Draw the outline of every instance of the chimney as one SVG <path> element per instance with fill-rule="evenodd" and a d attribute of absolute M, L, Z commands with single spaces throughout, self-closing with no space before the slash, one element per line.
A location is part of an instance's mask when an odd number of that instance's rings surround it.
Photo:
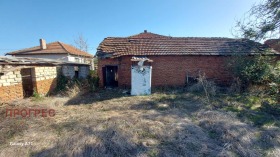
<path fill-rule="evenodd" d="M 44 39 L 40 39 L 40 46 L 42 50 L 45 49 L 47 49 L 46 41 Z"/>
<path fill-rule="evenodd" d="M 144 33 L 147 33 L 147 30 L 144 30 Z"/>

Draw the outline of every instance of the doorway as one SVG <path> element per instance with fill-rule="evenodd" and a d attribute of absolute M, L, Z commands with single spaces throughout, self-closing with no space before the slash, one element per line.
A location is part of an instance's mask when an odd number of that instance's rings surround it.
<path fill-rule="evenodd" d="M 22 79 L 23 95 L 24 97 L 28 97 L 32 96 L 34 91 L 33 88 L 32 75 L 31 70 L 33 69 L 29 68 L 23 68 L 25 69 L 21 69 L 20 74 L 21 72 Z"/>
<path fill-rule="evenodd" d="M 103 74 L 104 82 L 105 87 L 117 87 L 118 85 L 118 66 L 106 66 L 101 70 L 103 70 Z"/>

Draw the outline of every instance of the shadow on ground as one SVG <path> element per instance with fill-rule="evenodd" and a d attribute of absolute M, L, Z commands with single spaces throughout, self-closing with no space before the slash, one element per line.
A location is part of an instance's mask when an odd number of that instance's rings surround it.
<path fill-rule="evenodd" d="M 219 109 L 212 110 L 208 105 L 203 104 L 200 100 L 193 96 L 185 93 L 169 93 L 153 97 L 148 100 L 140 100 L 136 103 L 126 104 L 120 104 L 118 108 L 111 104 L 107 105 L 105 110 L 91 112 L 101 112 L 107 117 L 102 119 L 91 119 L 86 123 L 80 121 L 58 124 L 52 127 L 59 132 L 61 138 L 55 143 L 53 147 L 32 153 L 31 156 L 39 157 L 44 156 L 112 156 L 170 156 L 174 157 L 179 156 L 263 156 L 271 152 L 270 156 L 277 156 L 280 147 L 279 128 L 269 129 L 263 129 L 241 121 L 236 114 Z M 66 103 L 67 105 L 90 104 L 127 96 L 131 100 L 137 98 L 128 96 L 114 89 L 109 91 L 105 90 L 98 93 L 90 94 L 71 99 Z M 118 113 L 116 116 L 111 113 Z"/>
<path fill-rule="evenodd" d="M 125 97 L 129 97 L 130 95 L 126 94 L 128 93 L 128 90 L 125 90 L 117 88 L 112 88 L 108 89 L 99 89 L 99 90 L 95 92 L 91 92 L 83 94 L 76 94 L 78 95 L 68 100 L 65 104 L 66 105 L 75 105 L 88 104 L 92 104 L 94 103 L 117 98 Z"/>

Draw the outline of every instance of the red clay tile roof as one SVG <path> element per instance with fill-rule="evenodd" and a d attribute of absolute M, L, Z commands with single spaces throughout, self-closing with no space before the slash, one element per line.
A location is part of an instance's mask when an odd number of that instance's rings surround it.
<path fill-rule="evenodd" d="M 238 53 L 249 54 L 254 54 L 264 50 L 268 47 L 259 43 L 250 40 L 244 39 L 218 38 L 192 37 L 175 37 L 165 36 L 147 32 L 127 37 L 110 37 L 106 38 L 102 41 L 97 49 L 97 56 L 104 57 L 117 57 L 125 55 L 189 55 L 230 55 Z"/>
<path fill-rule="evenodd" d="M 80 56 L 88 57 L 92 57 L 94 56 L 86 52 L 80 50 L 70 45 L 57 41 L 58 42 L 54 42 L 47 44 L 47 49 L 41 49 L 40 45 L 35 47 L 19 50 L 7 53 L 5 54 L 8 55 L 25 55 L 42 54 L 70 54 Z"/>

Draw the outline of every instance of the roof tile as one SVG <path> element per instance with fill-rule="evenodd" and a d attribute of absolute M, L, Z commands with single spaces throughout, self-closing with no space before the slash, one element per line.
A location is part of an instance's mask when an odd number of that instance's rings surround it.
<path fill-rule="evenodd" d="M 70 45 L 57 41 L 58 42 L 54 42 L 47 44 L 47 49 L 41 49 L 41 47 L 39 46 L 28 48 L 11 52 L 5 54 L 8 55 L 24 55 L 41 54 L 69 54 L 67 53 L 74 55 L 89 57 L 93 57 L 94 56 L 86 52 L 80 50 Z"/>
<path fill-rule="evenodd" d="M 105 54 L 112 53 L 113 57 L 117 57 L 125 55 L 211 55 L 228 55 L 238 53 L 252 54 L 260 52 L 268 47 L 257 42 L 246 39 L 219 38 L 191 37 L 173 37 L 160 35 L 152 33 L 147 32 L 127 37 L 110 37 L 106 38 L 102 41 L 97 49 L 97 55 L 101 56 Z M 276 50 L 275 53 L 280 54 Z"/>

